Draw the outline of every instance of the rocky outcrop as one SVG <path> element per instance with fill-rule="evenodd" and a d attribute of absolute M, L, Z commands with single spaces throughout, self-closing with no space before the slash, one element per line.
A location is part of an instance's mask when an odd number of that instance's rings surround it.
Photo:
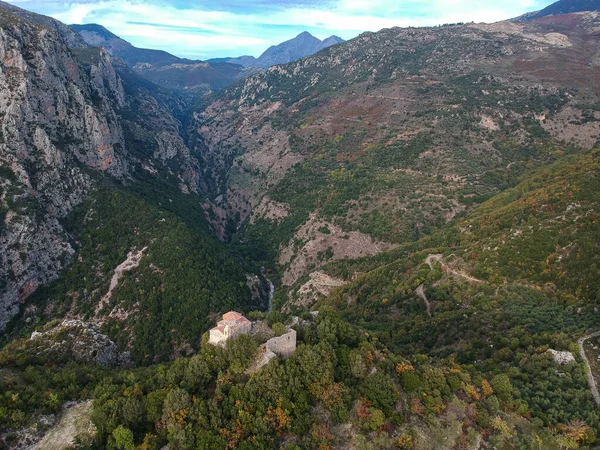
<path fill-rule="evenodd" d="M 284 312 L 289 312 L 293 306 L 309 308 L 321 298 L 329 296 L 333 290 L 344 285 L 348 282 L 338 278 L 332 277 L 323 271 L 317 271 L 309 274 L 309 280 L 297 289 L 295 293 L 293 291 L 288 294 L 289 300 L 283 308 Z"/>
<path fill-rule="evenodd" d="M 101 333 L 97 324 L 84 322 L 77 320 L 66 320 L 57 326 L 46 331 L 40 332 L 34 332 L 31 336 L 27 351 L 35 353 L 37 357 L 52 361 L 75 361 L 88 364 L 93 363 L 100 365 L 114 367 L 128 367 L 132 365 L 129 352 L 120 352 L 114 342 L 107 336 Z"/>
<path fill-rule="evenodd" d="M 575 358 L 571 352 L 567 351 L 558 351 L 550 348 L 547 352 L 551 355 L 555 362 L 562 365 L 567 364 L 574 363 L 576 362 Z"/>

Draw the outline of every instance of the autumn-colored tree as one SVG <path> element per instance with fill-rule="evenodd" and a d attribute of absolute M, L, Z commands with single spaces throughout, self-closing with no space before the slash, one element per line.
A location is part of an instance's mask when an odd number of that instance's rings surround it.
<path fill-rule="evenodd" d="M 415 369 L 411 363 L 403 361 L 403 362 L 398 363 L 396 366 L 396 371 L 399 376 L 403 373 L 408 372 L 414 372 Z"/>
<path fill-rule="evenodd" d="M 314 424 L 311 429 L 310 433 L 313 440 L 321 445 L 323 444 L 327 444 L 335 439 L 332 434 L 328 425 L 322 423 L 320 424 Z"/>
<path fill-rule="evenodd" d="M 269 408 L 267 412 L 267 416 L 269 419 L 277 434 L 279 435 L 291 424 L 291 419 L 284 409 L 282 407 L 283 399 L 279 398 L 276 408 Z"/>
<path fill-rule="evenodd" d="M 412 435 L 405 432 L 403 432 L 400 436 L 396 442 L 397 449 L 400 450 L 410 450 L 413 448 L 414 444 Z"/>
<path fill-rule="evenodd" d="M 511 438 L 513 437 L 513 428 L 503 420 L 500 416 L 496 416 L 493 420 L 492 423 L 492 427 L 506 438 L 510 439 Z"/>
<path fill-rule="evenodd" d="M 488 381 L 484 379 L 481 384 L 482 384 L 481 389 L 482 387 L 482 392 L 484 397 L 488 397 L 494 393 L 494 391 L 491 385 Z"/>
<path fill-rule="evenodd" d="M 465 393 L 471 401 L 476 401 L 480 400 L 481 396 L 480 395 L 472 384 L 467 384 L 464 388 Z"/>
<path fill-rule="evenodd" d="M 411 406 L 411 411 L 415 414 L 421 416 L 423 413 L 424 408 L 419 398 L 417 397 L 413 397 L 410 402 Z"/>
<path fill-rule="evenodd" d="M 580 444 L 587 444 L 591 443 L 595 441 L 595 435 L 594 431 L 587 423 L 582 420 L 575 420 L 567 425 L 559 427 L 559 429 L 564 437 L 573 442 Z"/>
<path fill-rule="evenodd" d="M 370 417 L 370 408 L 373 404 L 365 398 L 361 398 L 357 403 L 356 412 L 358 418 L 361 419 L 366 419 Z"/>

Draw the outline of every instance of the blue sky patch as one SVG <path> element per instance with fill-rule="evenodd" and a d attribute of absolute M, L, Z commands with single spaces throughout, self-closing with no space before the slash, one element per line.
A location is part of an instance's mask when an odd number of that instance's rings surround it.
<path fill-rule="evenodd" d="M 197 59 L 205 59 L 224 56 L 259 55 L 270 46 L 292 38 L 304 30 L 322 39 L 334 34 L 348 40 L 365 31 L 374 31 L 395 26 L 426 26 L 462 22 L 495 22 L 547 7 L 553 0 L 504 0 L 500 2 L 485 0 L 217 0 L 178 0 L 172 1 L 150 0 L 7 0 L 25 9 L 54 17 L 68 24 L 97 23 L 139 47 L 165 50 L 178 56 Z"/>

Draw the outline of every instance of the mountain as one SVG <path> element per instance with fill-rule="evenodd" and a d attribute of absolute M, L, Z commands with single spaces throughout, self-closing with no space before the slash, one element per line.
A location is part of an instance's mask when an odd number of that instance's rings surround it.
<path fill-rule="evenodd" d="M 258 59 L 253 56 L 246 55 L 242 56 L 233 58 L 218 58 L 209 60 L 209 62 L 224 62 L 241 65 L 245 67 L 261 67 Z"/>
<path fill-rule="evenodd" d="M 73 30 L 80 34 L 83 39 L 89 46 L 98 47 L 104 47 L 111 55 L 123 59 L 128 66 L 133 67 L 140 63 L 153 65 L 158 67 L 191 61 L 182 59 L 163 51 L 137 48 L 100 25 L 94 24 L 86 24 L 84 25 L 69 25 Z"/>
<path fill-rule="evenodd" d="M 600 421 L 596 384 L 600 381 L 600 227 L 600 76 L 598 64 L 600 16 L 594 12 L 549 16 L 542 20 L 390 29 L 369 33 L 291 63 L 270 67 L 193 104 L 184 93 L 159 87 L 101 47 L 90 47 L 51 19 L 0 6 L 0 329 L 0 446 L 10 448 L 52 447 L 176 449 L 415 449 L 499 448 L 589 449 L 597 446 Z M 208 344 L 208 329 L 228 310 L 243 312 L 253 323 L 253 333 L 230 340 L 222 347 Z M 268 359 L 263 343 L 289 329 L 296 330 L 297 348 L 289 357 Z"/>
<path fill-rule="evenodd" d="M 266 249 L 280 266 L 282 281 L 292 299 L 303 294 L 328 260 L 351 259 L 381 252 L 428 234 L 515 183 L 526 170 L 553 162 L 557 155 L 590 148 L 598 141 L 598 73 L 594 68 L 597 38 L 594 30 L 598 20 L 593 13 L 567 16 L 572 22 L 563 28 L 564 15 L 552 22 L 477 24 L 414 29 L 394 29 L 368 34 L 285 66 L 269 69 L 223 91 L 214 103 L 196 115 L 190 142 L 208 170 L 212 223 L 219 234 L 252 247 L 255 254 Z M 228 229 L 240 231 L 227 237 Z"/>
<path fill-rule="evenodd" d="M 70 48 L 84 48 L 87 46 L 82 38 L 76 32 L 66 25 L 49 17 L 37 14 L 17 7 L 9 3 L 0 1 L 0 7 L 4 10 L 18 15 L 26 19 L 51 29 L 58 33 Z"/>
<path fill-rule="evenodd" d="M 112 330 L 112 337 L 121 343 L 137 339 L 139 351 L 131 352 L 137 361 L 165 358 L 195 343 L 208 324 L 208 314 L 214 309 L 238 307 L 254 302 L 247 283 L 246 268 L 210 235 L 202 214 L 192 210 L 205 200 L 201 190 L 207 190 L 197 156 L 186 145 L 182 121 L 188 105 L 179 97 L 139 77 L 123 63 L 113 59 L 106 50 L 64 38 L 71 35 L 61 24 L 19 9 L 0 6 L 2 73 L 0 80 L 0 190 L 0 331 L 19 315 L 25 320 L 49 320 L 66 316 L 92 318 Z M 120 266 L 131 263 L 136 282 L 127 277 L 119 280 Z M 181 307 L 169 319 L 161 313 L 162 308 L 171 309 L 174 302 Z M 171 279 L 182 260 L 188 269 Z M 173 333 L 174 321 L 181 325 L 186 319 L 190 322 Z M 190 291 L 183 302 L 174 292 Z M 163 278 L 159 286 L 153 286 L 158 273 Z M 119 327 L 123 320 L 130 323 L 125 329 Z M 143 295 L 147 289 L 156 291 L 150 295 Z"/>
<path fill-rule="evenodd" d="M 579 12 L 600 11 L 600 0 L 560 0 L 541 10 L 527 14 L 516 19 L 518 21 L 528 21 L 550 16 L 567 14 Z"/>
<path fill-rule="evenodd" d="M 139 75 L 163 87 L 194 93 L 204 93 L 221 89 L 238 79 L 251 73 L 244 70 L 240 65 L 227 63 L 209 63 L 179 58 L 164 51 L 138 48 L 117 36 L 102 26 L 96 24 L 70 25 L 70 27 L 80 35 L 87 45 L 94 47 L 104 47 L 110 55 L 121 59 Z"/>
<path fill-rule="evenodd" d="M 210 60 L 210 62 L 226 62 L 241 65 L 245 67 L 256 67 L 267 68 L 273 65 L 288 63 L 304 57 L 309 56 L 331 46 L 344 42 L 344 40 L 336 36 L 332 36 L 322 41 L 307 32 L 303 32 L 294 38 L 277 45 L 272 46 L 263 53 L 258 59 L 251 56 L 244 56 L 236 58 L 221 58 Z"/>

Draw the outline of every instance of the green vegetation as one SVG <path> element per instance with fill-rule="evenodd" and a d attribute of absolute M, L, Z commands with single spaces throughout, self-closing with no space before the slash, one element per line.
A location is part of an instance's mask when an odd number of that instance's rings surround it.
<path fill-rule="evenodd" d="M 336 292 L 320 306 L 329 305 L 347 322 L 359 324 L 392 350 L 405 356 L 419 354 L 451 359 L 485 373 L 505 374 L 518 392 L 519 409 L 547 426 L 560 426 L 571 421 L 582 421 L 598 430 L 599 418 L 593 406 L 582 364 L 560 367 L 546 352 L 549 348 L 579 353 L 575 341 L 588 330 L 600 328 L 598 261 L 598 228 L 596 221 L 600 198 L 600 150 L 574 157 L 567 157 L 555 164 L 527 175 L 519 185 L 493 198 L 453 225 L 421 241 L 420 245 L 410 244 L 374 259 L 353 262 L 339 261 L 327 266 L 332 274 L 348 278 L 356 271 L 368 270 L 366 274 Z M 431 307 L 432 317 L 426 315 L 424 302 L 414 292 L 422 285 Z M 425 263 L 428 254 L 440 254 L 441 259 L 430 260 L 432 267 Z"/>
<path fill-rule="evenodd" d="M 184 222 L 176 215 L 152 206 L 132 193 L 107 187 L 97 191 L 68 218 L 67 229 L 79 245 L 77 261 L 71 264 L 59 281 L 35 294 L 33 301 L 43 312 L 42 321 L 63 316 L 68 312 L 79 315 L 86 320 L 95 317 L 105 317 L 104 330 L 123 348 L 131 349 L 134 360 L 139 364 L 172 358 L 174 352 L 189 351 L 198 345 L 201 335 L 213 324 L 207 314 L 235 309 L 245 311 L 261 307 L 260 300 L 252 300 L 242 265 L 199 224 L 195 227 Z M 100 310 L 95 310 L 108 291 L 115 268 L 127 259 L 128 253 L 145 249 L 138 268 L 124 272 L 109 301 L 105 301 Z"/>
<path fill-rule="evenodd" d="M 507 49 L 520 58 L 531 51 L 531 40 L 461 25 L 434 30 L 392 30 L 363 35 L 343 47 L 329 49 L 301 62 L 260 73 L 251 85 L 244 80 L 218 97 L 201 120 L 184 118 L 185 103 L 121 68 L 128 100 L 119 115 L 133 169 L 126 188 L 95 175 L 90 176 L 99 187 L 63 222 L 78 253 L 59 281 L 34 293 L 0 349 L 0 428 L 10 448 L 17 429 L 41 422 L 41 414 L 58 414 L 64 402 L 94 399 L 93 421 L 98 429 L 92 449 L 326 449 L 335 448 L 377 449 L 488 448 L 499 449 L 591 449 L 600 430 L 600 414 L 594 405 L 576 339 L 600 327 L 600 150 L 582 151 L 593 135 L 568 143 L 559 139 L 597 120 L 593 94 L 542 86 L 528 70 L 509 72 L 503 56 Z M 256 370 L 256 358 L 262 356 L 259 337 L 243 335 L 222 348 L 208 345 L 206 332 L 218 314 L 234 308 L 268 324 L 276 337 L 285 333 L 293 319 L 279 310 L 318 267 L 348 282 L 307 311 L 306 304 L 292 305 L 299 349 L 287 360 L 277 358 Z M 50 360 L 28 334 L 66 316 L 97 321 L 122 350 L 130 350 L 138 368 L 116 369 L 74 364 L 68 352 Z M 247 284 L 247 275 L 265 268 L 274 279 L 292 265 L 276 265 L 283 246 L 297 254 L 316 237 L 324 242 L 293 285 L 277 290 L 274 313 L 260 313 L 266 306 Z M 157 147 L 154 131 L 163 120 L 161 113 L 172 109 L 170 133 L 187 127 L 190 150 L 203 162 L 177 155 L 148 172 L 136 164 L 153 158 Z M 221 221 L 232 246 L 217 242 L 205 224 L 202 195 L 182 195 L 178 184 L 189 171 L 223 211 L 242 210 Z M 43 207 L 10 170 L 0 168 L 0 195 L 7 200 L 0 213 L 37 214 Z M 398 246 L 393 251 L 360 260 L 335 260 L 335 247 L 354 230 Z M 264 195 L 282 205 L 275 218 L 238 223 L 242 211 Z M 297 164 L 283 175 L 285 151 L 279 154 L 281 166 L 260 154 L 270 136 L 289 143 Z M 136 253 L 142 257 L 111 287 L 114 269 Z M 84 67 L 99 61 L 98 50 L 73 51 Z M 319 223 L 305 237 L 297 231 L 313 214 Z M 549 350 L 572 352 L 575 361 L 561 364 Z M 64 135 L 55 142 L 59 150 L 77 144 L 77 139 Z M 215 200 L 236 186 L 236 205 Z M 32 157 L 27 170 L 35 175 L 39 165 Z M 97 95 L 89 99 L 98 107 L 105 100 Z M 493 65 L 495 76 L 483 72 Z M 66 337 L 57 332 L 56 345 Z"/>
<path fill-rule="evenodd" d="M 556 382 L 563 400 L 579 397 L 582 402 L 590 402 L 580 363 L 560 370 L 569 374 L 566 379 L 558 379 L 556 366 L 549 356 L 538 353 L 523 360 L 523 376 L 515 379 L 493 370 L 483 371 L 474 366 L 417 354 L 408 359 L 390 352 L 369 334 L 331 314 L 322 313 L 317 321 L 298 328 L 299 346 L 295 354 L 286 361 L 276 359 L 258 373 L 250 375 L 245 371 L 256 352 L 256 342 L 248 335 L 229 342 L 224 349 L 205 344 L 197 355 L 158 366 L 106 373 L 98 369 L 64 366 L 58 371 L 50 363 L 34 366 L 12 365 L 9 373 L 1 372 L 0 425 L 15 426 L 30 410 L 55 411 L 63 398 L 78 398 L 90 392 L 94 400 L 93 421 L 98 430 L 93 448 L 124 449 L 157 449 L 166 444 L 179 449 L 298 449 L 329 448 L 333 445 L 368 449 L 391 448 L 432 448 L 438 440 L 446 445 L 471 445 L 476 438 L 475 434 L 461 431 L 471 429 L 486 433 L 491 444 L 503 449 L 543 442 L 544 448 L 557 449 L 559 443 L 569 443 L 570 448 L 582 448 L 595 441 L 596 413 L 574 404 L 553 403 L 543 419 L 524 421 L 544 401 L 539 388 L 547 382 Z M 15 357 L 7 347 L 0 354 L 0 368 Z M 542 368 L 548 380 L 528 380 L 527 374 Z M 350 435 L 339 431 L 342 424 L 352 424 L 354 432 Z M 532 402 L 533 410 L 519 395 Z M 543 425 L 557 425 L 552 431 Z"/>

